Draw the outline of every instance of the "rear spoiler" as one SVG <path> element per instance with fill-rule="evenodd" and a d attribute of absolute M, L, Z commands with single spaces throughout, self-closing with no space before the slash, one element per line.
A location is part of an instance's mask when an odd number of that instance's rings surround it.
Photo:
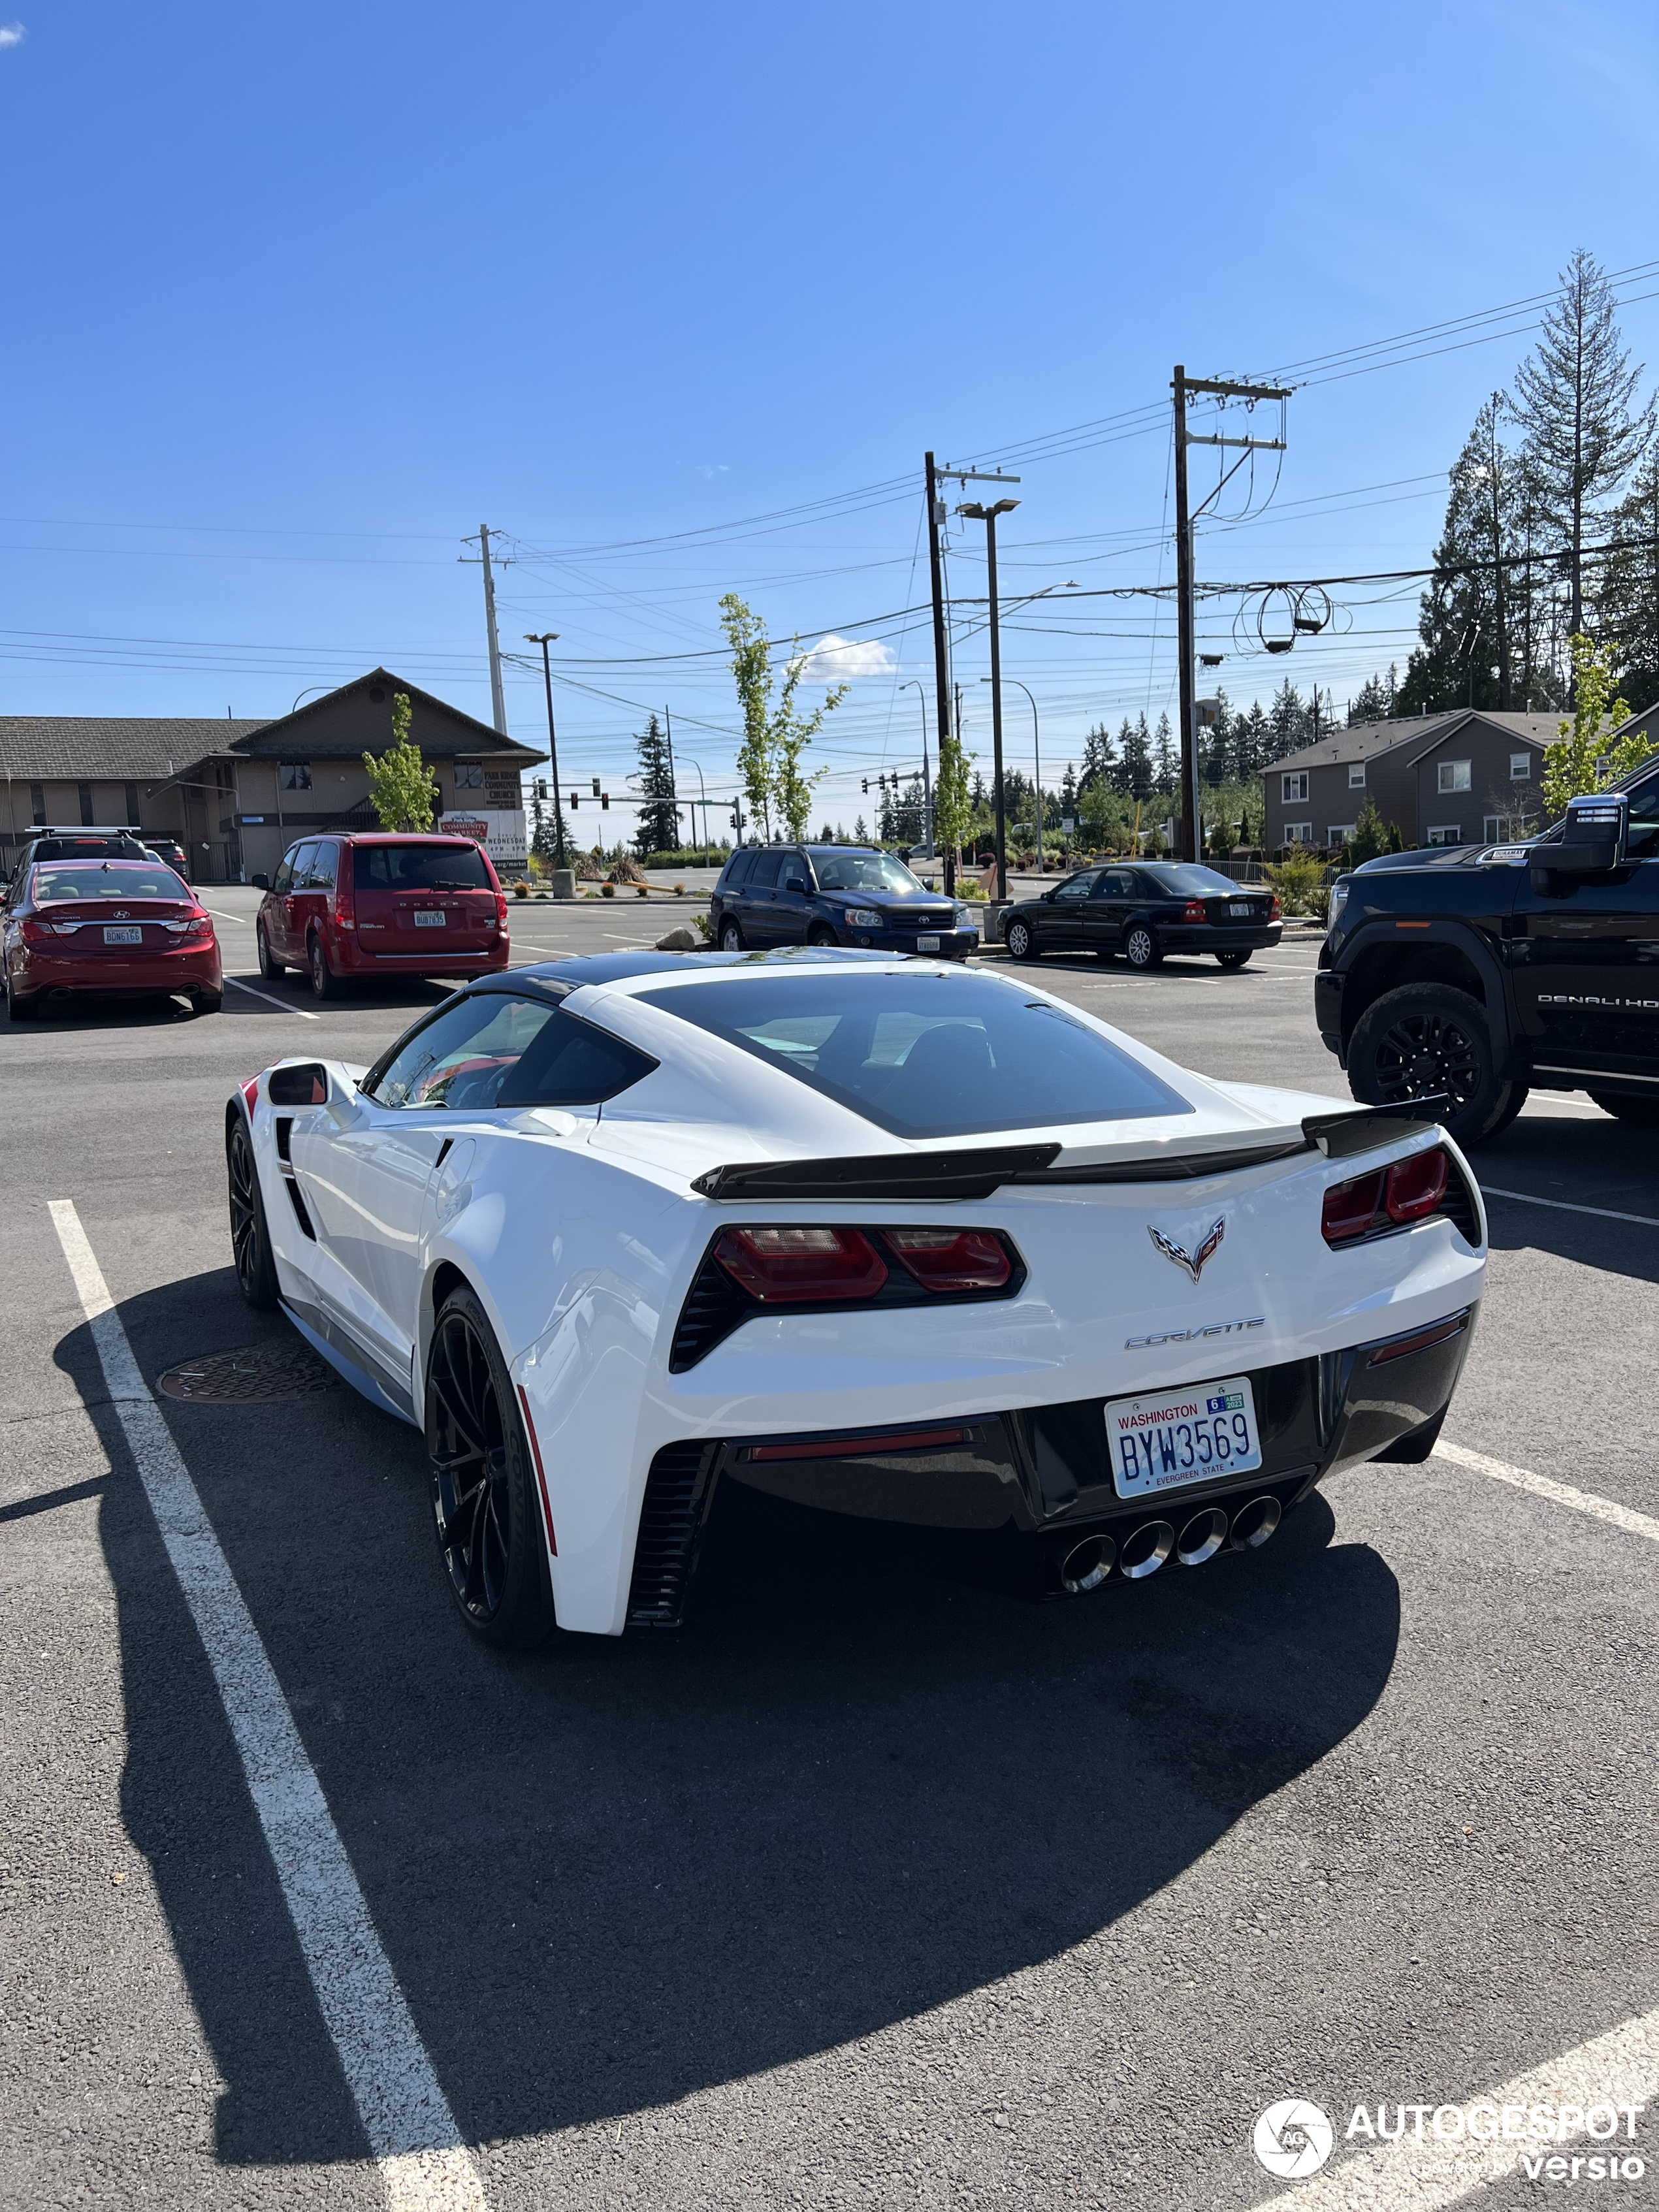
<path fill-rule="evenodd" d="M 834 1159 L 778 1161 L 721 1165 L 694 1179 L 690 1188 L 712 1200 L 966 1200 L 983 1199 L 1009 1185 L 1048 1187 L 1189 1181 L 1258 1166 L 1316 1150 L 1333 1158 L 1348 1158 L 1436 1123 L 1455 1103 L 1446 1094 L 1395 1105 L 1342 1109 L 1304 1118 L 1301 1136 L 1210 1150 L 1054 1168 L 1060 1143 Z"/>

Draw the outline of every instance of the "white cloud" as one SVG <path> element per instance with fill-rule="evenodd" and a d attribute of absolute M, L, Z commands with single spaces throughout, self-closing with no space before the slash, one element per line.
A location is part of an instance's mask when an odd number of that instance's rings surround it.
<path fill-rule="evenodd" d="M 801 679 L 807 683 L 831 684 L 850 680 L 892 673 L 897 665 L 892 648 L 877 641 L 847 641 L 831 633 L 821 639 L 805 658 Z"/>
<path fill-rule="evenodd" d="M 0 25 L 0 51 L 17 46 L 23 42 L 27 34 L 25 27 L 20 21 Z"/>

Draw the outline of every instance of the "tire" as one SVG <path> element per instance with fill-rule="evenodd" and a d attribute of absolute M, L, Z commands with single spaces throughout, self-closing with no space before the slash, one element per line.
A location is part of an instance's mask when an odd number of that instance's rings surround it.
<path fill-rule="evenodd" d="M 1136 922 L 1130 925 L 1124 933 L 1121 947 L 1123 957 L 1133 970 L 1145 972 L 1157 967 L 1162 962 L 1163 951 L 1155 932 L 1148 923 Z"/>
<path fill-rule="evenodd" d="M 342 995 L 342 982 L 329 965 L 326 951 L 319 933 L 313 932 L 307 943 L 307 963 L 313 993 L 317 999 L 324 1000 L 334 1000 Z"/>
<path fill-rule="evenodd" d="M 1633 1097 L 1592 1091 L 1589 1094 L 1595 1104 L 1609 1115 L 1632 1127 L 1644 1128 L 1659 1128 L 1659 1097 Z"/>
<path fill-rule="evenodd" d="M 1040 949 L 1030 924 L 1023 919 L 1016 918 L 1008 924 L 1004 935 L 1005 945 L 1011 959 L 1020 962 L 1033 961 L 1040 957 Z"/>
<path fill-rule="evenodd" d="M 836 946 L 838 940 L 835 933 L 827 924 L 820 922 L 813 925 L 809 931 L 806 941 L 809 945 L 820 948 Z"/>
<path fill-rule="evenodd" d="M 1251 949 L 1221 951 L 1215 956 L 1222 969 L 1231 972 L 1240 970 L 1247 965 L 1252 956 Z"/>
<path fill-rule="evenodd" d="M 473 1292 L 463 1287 L 452 1291 L 438 1313 L 428 1358 L 425 1418 L 435 1530 L 451 1594 L 464 1624 L 480 1641 L 495 1647 L 524 1650 L 543 1644 L 556 1625 L 538 1480 L 511 1381 L 487 1316 Z"/>
<path fill-rule="evenodd" d="M 1527 1088 L 1499 1074 L 1483 1009 L 1471 995 L 1448 985 L 1425 983 L 1403 986 L 1380 996 L 1360 1017 L 1349 1043 L 1347 1064 L 1351 1091 L 1362 1103 L 1395 1103 L 1446 1091 L 1457 1102 L 1443 1126 L 1462 1146 L 1480 1143 L 1507 1125 L 1524 1102 Z"/>
<path fill-rule="evenodd" d="M 39 1017 L 40 1008 L 38 998 L 32 995 L 21 996 L 14 990 L 8 988 L 6 994 L 7 1018 L 9 1024 L 16 1024 L 35 1019 Z"/>
<path fill-rule="evenodd" d="M 222 1011 L 223 992 L 204 992 L 191 994 L 193 1011 L 198 1016 L 216 1014 Z"/>
<path fill-rule="evenodd" d="M 287 963 L 274 958 L 270 953 L 264 924 L 262 921 L 256 923 L 256 940 L 258 963 L 262 976 L 267 981 L 280 981 L 287 973 Z"/>
<path fill-rule="evenodd" d="M 248 1304 L 263 1312 L 276 1310 L 279 1297 L 279 1288 L 251 1135 L 246 1123 L 238 1112 L 227 1139 L 228 1197 L 233 1258 L 241 1293 Z"/>
<path fill-rule="evenodd" d="M 739 951 L 745 949 L 742 929 L 735 920 L 728 918 L 721 924 L 719 940 L 720 950 L 729 952 Z"/>

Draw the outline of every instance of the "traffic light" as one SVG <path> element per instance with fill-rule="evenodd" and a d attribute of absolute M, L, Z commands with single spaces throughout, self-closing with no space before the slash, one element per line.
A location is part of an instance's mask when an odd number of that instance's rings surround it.
<path fill-rule="evenodd" d="M 864 795 L 867 795 L 869 791 L 869 781 L 866 775 L 861 781 L 861 790 Z"/>
<path fill-rule="evenodd" d="M 538 800 L 544 801 L 547 800 L 549 794 L 548 779 L 538 777 L 533 780 L 532 790 L 533 797 Z"/>
<path fill-rule="evenodd" d="M 580 794 L 573 790 L 569 799 L 569 805 L 572 811 L 576 811 L 580 805 Z"/>
<path fill-rule="evenodd" d="M 592 793 L 594 797 L 601 797 L 601 779 L 595 775 L 592 780 Z"/>
<path fill-rule="evenodd" d="M 601 811 L 609 811 L 611 805 L 611 799 L 609 793 L 600 793 Z"/>

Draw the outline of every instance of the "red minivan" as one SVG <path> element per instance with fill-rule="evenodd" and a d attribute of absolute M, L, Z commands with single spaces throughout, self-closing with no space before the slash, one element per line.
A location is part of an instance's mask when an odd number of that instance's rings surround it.
<path fill-rule="evenodd" d="M 469 838 L 433 834 L 358 833 L 307 838 L 286 854 L 259 908 L 256 929 L 259 967 L 266 979 L 276 980 L 292 966 L 307 971 L 318 998 L 334 996 L 345 979 L 391 974 L 460 979 L 506 969 L 510 960 L 507 902 L 487 854 Z"/>

